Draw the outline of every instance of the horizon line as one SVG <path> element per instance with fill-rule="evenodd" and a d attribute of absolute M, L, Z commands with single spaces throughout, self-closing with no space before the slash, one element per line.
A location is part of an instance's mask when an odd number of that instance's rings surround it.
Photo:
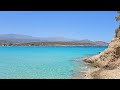
<path fill-rule="evenodd" d="M 26 34 L 22 34 L 10 33 L 3 33 L 5 34 L 0 34 L 1 35 L 22 35 L 29 36 L 37 38 L 52 38 L 59 37 L 68 39 L 79 40 L 84 40 L 97 41 L 101 41 L 105 42 L 110 43 L 110 41 L 98 40 L 93 40 L 87 39 L 83 39 L 71 38 L 63 36 L 50 36 L 44 37 L 46 36 L 43 37 L 31 35 Z"/>

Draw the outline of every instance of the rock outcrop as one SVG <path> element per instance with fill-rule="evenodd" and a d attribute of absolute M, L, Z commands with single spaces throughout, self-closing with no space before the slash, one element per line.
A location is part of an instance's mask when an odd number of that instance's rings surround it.
<path fill-rule="evenodd" d="M 115 31 L 115 36 L 112 40 L 107 49 L 102 52 L 98 55 L 96 55 L 92 57 L 84 59 L 83 61 L 91 65 L 91 66 L 99 68 L 99 70 L 91 73 L 91 76 L 94 78 L 104 79 L 109 78 L 117 78 L 113 76 L 115 76 L 115 74 L 119 76 L 116 77 L 120 79 L 120 73 L 118 73 L 118 71 L 120 72 L 120 25 Z M 114 74 L 114 75 L 112 74 L 113 70 L 117 72 Z M 108 73 L 109 71 L 109 75 Z M 110 74 L 111 72 L 111 76 Z M 118 19 L 119 21 L 119 18 Z"/>
<path fill-rule="evenodd" d="M 99 70 L 91 72 L 90 74 L 89 72 L 87 76 L 93 77 L 91 78 L 88 77 L 87 79 L 120 79 L 120 38 L 118 37 L 117 37 L 113 39 L 106 50 L 102 52 L 98 55 L 92 56 L 94 57 L 87 58 L 83 60 L 85 62 L 93 67 L 98 68 Z"/>
<path fill-rule="evenodd" d="M 99 69 L 96 71 L 94 71 L 87 75 L 88 76 L 92 77 L 92 79 L 120 79 L 120 24 L 119 26 L 115 31 L 115 36 L 112 40 L 107 49 L 102 52 L 99 54 L 89 58 L 84 59 L 83 61 L 89 64 L 94 67 L 96 67 Z M 120 15 L 116 17 L 116 21 L 120 21 Z M 117 13 L 120 14 L 120 11 Z"/>
<path fill-rule="evenodd" d="M 98 55 L 96 55 L 92 57 L 84 59 L 83 61 L 90 64 L 95 67 L 104 68 L 109 69 L 113 69 L 120 65 L 120 38 L 117 37 L 113 39 L 106 50 L 102 52 Z"/>
<path fill-rule="evenodd" d="M 118 27 L 115 31 L 115 38 L 120 38 L 120 25 L 119 28 Z"/>
<path fill-rule="evenodd" d="M 113 40 L 111 42 L 106 50 L 102 52 L 98 55 L 88 58 L 84 59 L 84 62 L 86 62 L 93 65 L 93 66 L 102 68 L 106 68 L 111 69 L 115 68 L 120 65 L 120 24 L 119 26 L 115 31 L 115 36 Z M 120 15 L 114 18 L 116 18 L 116 21 L 120 21 Z M 120 11 L 118 11 L 118 14 L 120 14 Z"/>

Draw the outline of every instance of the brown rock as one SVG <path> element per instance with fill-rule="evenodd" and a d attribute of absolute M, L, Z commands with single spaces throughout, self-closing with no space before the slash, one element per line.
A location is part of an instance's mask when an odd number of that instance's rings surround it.
<path fill-rule="evenodd" d="M 116 66 L 111 64 L 116 64 L 112 62 L 116 62 L 116 60 L 118 64 L 118 61 L 117 61 L 120 57 L 120 39 L 118 38 L 114 38 L 109 45 L 108 49 L 107 49 L 99 54 L 100 55 L 96 55 L 92 57 L 88 58 L 87 57 L 84 61 L 88 63 L 93 64 L 93 66 L 97 66 L 101 68 L 104 67 L 109 67 L 110 68 L 111 67 L 112 68 Z"/>
<path fill-rule="evenodd" d="M 115 31 L 115 38 L 120 38 L 120 28 L 117 28 Z"/>

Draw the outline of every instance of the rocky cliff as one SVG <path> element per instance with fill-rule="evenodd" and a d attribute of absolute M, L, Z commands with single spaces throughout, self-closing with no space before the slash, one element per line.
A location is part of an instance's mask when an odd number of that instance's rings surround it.
<path fill-rule="evenodd" d="M 108 79 L 108 78 L 112 79 L 116 78 L 116 75 L 120 80 L 120 69 L 117 68 L 120 68 L 120 25 L 115 31 L 115 36 L 112 40 L 107 49 L 99 54 L 100 55 L 96 55 L 92 57 L 84 59 L 83 61 L 90 65 L 94 67 L 99 68 L 99 70 L 97 71 L 91 72 L 91 76 L 93 76 L 93 78 L 97 78 Z M 113 74 L 113 71 L 117 71 L 115 72 Z"/>
<path fill-rule="evenodd" d="M 84 63 L 85 62 L 92 65 L 93 66 L 101 68 L 112 69 L 113 69 L 119 66 L 120 64 L 120 38 L 117 37 L 113 39 L 106 50 L 102 52 L 98 55 L 96 55 L 92 57 L 84 59 Z"/>
<path fill-rule="evenodd" d="M 83 60 L 85 62 L 91 66 L 95 68 L 91 70 L 88 71 L 90 72 L 87 72 L 85 76 L 87 76 L 84 78 L 91 79 L 120 79 L 120 39 L 119 37 L 115 37 L 111 42 L 106 50 L 102 52 L 98 55 L 92 56 L 94 57 L 87 58 Z M 119 34 L 120 32 L 120 31 L 118 32 Z"/>

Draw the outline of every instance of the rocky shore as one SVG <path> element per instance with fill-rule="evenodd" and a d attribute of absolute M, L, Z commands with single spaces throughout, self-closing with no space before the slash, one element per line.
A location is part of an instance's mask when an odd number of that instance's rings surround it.
<path fill-rule="evenodd" d="M 89 70 L 88 71 L 85 75 L 85 78 L 90 79 L 120 79 L 120 28 L 117 29 L 118 32 L 116 34 L 118 35 L 115 35 L 115 37 L 111 42 L 106 50 L 102 52 L 98 55 L 92 56 L 94 57 L 86 58 L 83 60 L 84 62 L 92 67 L 95 67 Z"/>
<path fill-rule="evenodd" d="M 94 68 L 89 69 L 84 76 L 85 78 L 90 79 L 120 79 L 120 24 L 119 26 L 115 31 L 115 36 L 112 40 L 107 49 L 99 54 L 89 58 L 87 58 L 83 60 L 84 62 Z M 116 19 L 116 21 L 120 21 L 120 11 L 118 11 L 119 16 L 115 17 Z"/>

